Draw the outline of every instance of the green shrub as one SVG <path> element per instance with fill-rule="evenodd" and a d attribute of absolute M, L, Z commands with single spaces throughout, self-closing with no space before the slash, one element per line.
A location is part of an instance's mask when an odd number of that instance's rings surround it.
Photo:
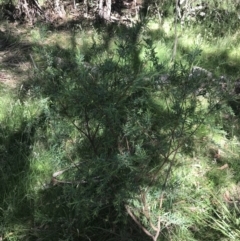
<path fill-rule="evenodd" d="M 189 54 L 184 62 L 188 64 L 176 63 L 170 67 L 159 62 L 152 41 L 147 38 L 140 40 L 137 36 L 142 27 L 138 25 L 124 35 L 120 34 L 114 50 L 102 52 L 101 44 L 105 44 L 103 40 L 97 42 L 88 50 L 87 62 L 79 49 L 75 47 L 58 55 L 59 51 L 42 49 L 43 58 L 47 60 L 44 71 L 37 72 L 35 82 L 39 84 L 37 90 L 48 97 L 51 103 L 51 108 L 59 118 L 75 127 L 74 160 L 80 164 L 62 175 L 62 180 L 70 180 L 70 184 L 60 184 L 42 192 L 43 200 L 52 196 L 47 207 L 42 205 L 37 212 L 46 217 L 46 225 L 52 229 L 59 238 L 64 239 L 68 236 L 75 239 L 78 235 L 83 238 L 97 239 L 101 236 L 103 240 L 117 239 L 126 240 L 133 237 L 137 240 L 142 240 L 138 234 L 142 232 L 153 239 L 154 235 L 164 238 L 179 237 L 187 239 L 193 237 L 189 229 L 205 217 L 207 211 L 190 215 L 185 212 L 191 205 L 188 195 L 181 195 L 193 192 L 193 180 L 189 180 L 185 183 L 177 173 L 182 171 L 185 156 L 194 150 L 199 131 L 218 110 L 220 99 L 213 83 L 203 82 L 208 80 L 197 77 L 190 77 L 191 68 L 200 51 L 196 50 Z M 175 204 L 183 200 L 186 206 L 175 209 Z M 166 81 L 162 81 L 162 76 L 168 76 Z M 196 200 L 201 200 L 201 195 L 196 195 Z M 210 204 L 202 202 L 205 208 Z M 67 229 L 59 229 L 62 224 Z M 54 201 L 54 196 L 60 197 Z M 199 134 L 201 138 L 206 134 Z M 176 169 L 176 176 L 172 174 Z"/>

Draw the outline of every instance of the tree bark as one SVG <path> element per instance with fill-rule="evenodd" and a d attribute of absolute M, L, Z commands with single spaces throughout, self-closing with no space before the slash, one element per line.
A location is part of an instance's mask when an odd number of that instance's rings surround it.
<path fill-rule="evenodd" d="M 84 17 L 87 17 L 88 15 L 88 0 L 84 0 L 84 9 L 85 7 Z"/>
<path fill-rule="evenodd" d="M 40 6 L 38 2 L 38 0 L 18 0 L 17 7 L 15 8 L 19 11 L 16 13 L 16 17 L 22 20 L 33 22 L 36 17 L 43 14 L 43 11 Z"/>
<path fill-rule="evenodd" d="M 99 14 L 100 18 L 107 20 L 111 19 L 110 18 L 111 12 L 112 0 L 99 0 L 99 4 L 98 6 L 99 10 Z"/>
<path fill-rule="evenodd" d="M 57 14 L 58 13 L 61 11 L 60 7 L 59 0 L 54 0 L 54 10 Z"/>
<path fill-rule="evenodd" d="M 108 20 L 110 19 L 111 12 L 111 8 L 112 2 L 111 0 L 106 0 L 106 8 L 105 12 L 106 10 L 105 16 L 106 14 L 105 19 Z"/>
<path fill-rule="evenodd" d="M 103 18 L 103 0 L 99 0 L 98 8 L 99 10 L 99 17 L 102 18 Z"/>

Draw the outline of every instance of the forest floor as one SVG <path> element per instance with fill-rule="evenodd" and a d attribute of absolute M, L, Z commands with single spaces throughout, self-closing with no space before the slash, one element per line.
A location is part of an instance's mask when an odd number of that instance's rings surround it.
<path fill-rule="evenodd" d="M 1 25 L 0 30 L 0 82 L 8 85 L 14 88 L 18 84 L 24 79 L 28 78 L 28 70 L 32 67 L 27 57 L 28 53 L 30 50 L 29 44 L 25 40 L 22 42 L 20 41 L 27 32 L 27 30 L 23 28 L 17 28 L 12 24 L 8 23 L 6 27 L 5 23 Z M 25 42 L 25 44 L 22 43 Z"/>
<path fill-rule="evenodd" d="M 67 59 L 67 55 L 64 56 L 64 50 L 70 48 L 72 44 L 73 36 L 76 43 L 82 50 L 83 42 L 92 42 L 92 36 L 98 36 L 97 30 L 92 26 L 91 21 L 80 22 L 72 17 L 72 19 L 60 20 L 53 25 L 40 24 L 35 26 L 29 26 L 28 24 L 12 23 L 4 21 L 0 24 L 0 82 L 9 88 L 18 91 L 25 80 L 31 82 L 35 68 L 41 69 L 42 64 L 38 57 L 41 52 L 35 51 L 43 46 L 60 46 L 58 53 Z M 240 179 L 238 172 L 239 168 L 238 160 L 239 154 L 239 141 L 233 134 L 232 139 L 227 139 L 226 135 L 224 131 L 215 132 L 206 125 L 201 133 L 199 131 L 199 138 L 200 142 L 205 140 L 207 144 L 203 147 L 198 146 L 193 154 L 189 159 L 185 166 L 190 178 L 194 180 L 190 185 L 204 193 L 204 188 L 215 185 L 219 188 L 219 196 L 228 203 L 235 199 L 239 199 L 239 190 L 237 185 L 233 184 L 232 177 L 234 172 L 236 184 Z M 238 74 L 237 70 L 240 62 L 238 50 L 240 46 L 237 40 L 239 37 L 238 33 L 209 41 L 210 37 L 207 32 L 206 35 L 199 35 L 199 44 L 202 49 L 202 54 L 198 60 L 197 64 L 212 72 L 214 71 L 219 75 L 226 74 L 235 78 Z M 36 147 L 31 156 L 32 162 L 36 165 L 35 169 L 36 181 L 32 181 L 34 188 L 41 182 L 46 182 L 51 176 L 51 172 L 62 169 L 61 163 L 50 163 L 57 160 L 56 156 L 58 152 L 44 156 L 45 137 L 39 135 L 39 140 L 35 143 Z M 164 63 L 170 60 L 172 52 L 175 35 L 173 25 L 167 26 L 167 21 L 160 29 L 158 24 L 149 25 L 148 32 L 156 47 L 156 51 L 160 61 Z M 177 57 L 183 61 L 184 57 L 189 52 L 196 47 L 196 34 L 186 28 L 186 30 L 179 30 Z M 239 137 L 239 125 L 236 121 L 229 124 L 228 128 Z M 31 107 L 39 111 L 40 101 L 36 99 L 37 106 Z M 43 161 L 45 157 L 47 164 L 34 162 L 35 159 Z M 26 97 L 29 106 L 34 102 L 33 99 Z M 219 186 L 223 186 L 223 182 L 229 183 L 229 187 L 223 187 L 221 191 Z M 64 123 L 56 127 L 62 131 Z M 59 141 L 57 134 L 54 143 Z M 67 146 L 69 140 L 61 146 Z M 34 109 L 32 116 L 37 116 Z M 114 39 L 111 40 L 109 50 Z M 27 109 L 28 105 L 21 107 Z M 15 119 L 11 115 L 9 119 Z M 60 132 L 60 136 L 65 134 Z M 13 99 L 12 102 L 18 102 Z M 32 123 L 36 120 L 33 118 Z M 210 181 L 205 178 L 206 176 Z"/>

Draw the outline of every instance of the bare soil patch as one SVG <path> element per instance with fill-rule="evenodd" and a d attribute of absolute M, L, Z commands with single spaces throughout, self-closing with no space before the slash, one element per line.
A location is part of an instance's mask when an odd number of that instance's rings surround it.
<path fill-rule="evenodd" d="M 29 55 L 32 50 L 32 44 L 27 38 L 27 32 L 30 30 L 23 25 L 19 27 L 14 24 L 8 23 L 2 23 L 0 26 L 0 83 L 3 83 L 11 87 L 15 87 L 28 77 L 29 71 L 31 68 L 31 61 Z"/>

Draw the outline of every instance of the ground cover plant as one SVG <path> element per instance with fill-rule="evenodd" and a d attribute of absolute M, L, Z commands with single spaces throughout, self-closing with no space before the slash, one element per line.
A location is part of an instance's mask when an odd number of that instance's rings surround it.
<path fill-rule="evenodd" d="M 3 83 L 0 87 L 0 218 L 0 236 L 2 240 L 221 240 L 239 240 L 239 131 L 237 70 L 238 62 L 238 34 L 230 34 L 235 27 L 227 23 L 224 28 L 229 28 L 229 34 L 225 36 L 215 35 L 219 28 L 206 30 L 207 22 L 182 24 L 171 13 L 160 25 L 158 19 L 145 19 L 129 26 L 111 23 L 64 31 L 42 24 L 26 32 L 29 47 L 26 58 L 32 66 L 25 79 L 12 87 Z M 200 35 L 193 32 L 196 27 L 202 31 Z"/>

